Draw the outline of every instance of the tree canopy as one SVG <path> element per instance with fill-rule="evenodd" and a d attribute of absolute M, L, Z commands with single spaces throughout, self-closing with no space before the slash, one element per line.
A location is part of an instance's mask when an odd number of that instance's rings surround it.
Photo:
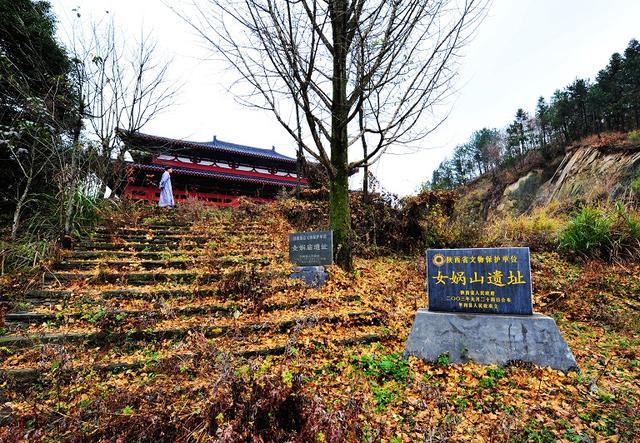
<path fill-rule="evenodd" d="M 49 3 L 45 1 L 13 0 L 1 0 L 0 5 L 0 193 L 3 206 L 14 207 L 13 238 L 15 236 L 20 213 L 32 189 L 44 192 L 52 188 L 53 183 L 50 169 L 53 149 L 62 148 L 61 137 L 76 125 L 76 95 L 71 78 L 72 63 L 63 46 L 55 39 L 55 20 Z"/>
<path fill-rule="evenodd" d="M 451 158 L 442 162 L 434 171 L 429 185 L 433 188 L 455 188 L 502 165 L 509 164 L 532 150 L 539 150 L 546 156 L 550 145 L 565 145 L 588 135 L 608 131 L 627 131 L 640 128 L 640 43 L 634 38 L 622 54 L 616 52 L 611 57 L 607 66 L 598 73 L 594 81 L 586 79 L 577 79 L 567 86 L 554 92 L 549 102 L 543 97 L 539 97 L 534 114 L 530 114 L 522 108 L 517 109 L 513 121 L 502 130 L 486 128 L 475 132 L 468 143 L 456 147 Z"/>

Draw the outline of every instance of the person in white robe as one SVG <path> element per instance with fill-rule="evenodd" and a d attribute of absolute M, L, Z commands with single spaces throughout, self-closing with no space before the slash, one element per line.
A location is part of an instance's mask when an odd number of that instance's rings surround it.
<path fill-rule="evenodd" d="M 159 185 L 160 191 L 160 196 L 158 204 L 159 207 L 174 207 L 175 205 L 170 175 L 172 171 L 172 168 L 167 168 L 162 175 Z"/>

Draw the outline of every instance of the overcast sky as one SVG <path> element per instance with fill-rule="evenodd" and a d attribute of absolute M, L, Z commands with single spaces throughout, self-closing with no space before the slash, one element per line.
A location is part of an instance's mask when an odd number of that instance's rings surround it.
<path fill-rule="evenodd" d="M 540 94 L 548 99 L 555 89 L 562 88 L 577 78 L 594 78 L 598 71 L 606 65 L 612 52 L 622 52 L 631 38 L 640 38 L 640 0 L 494 0 L 487 16 L 473 41 L 465 48 L 456 85 L 458 92 L 449 104 L 450 114 L 445 124 L 421 143 L 418 153 L 385 156 L 372 170 L 387 190 L 403 195 L 413 193 L 445 157 L 449 156 L 456 145 L 465 142 L 473 131 L 485 127 L 503 128 L 511 121 L 518 106 L 532 112 Z M 171 78 L 183 85 L 176 103 L 144 128 L 144 132 L 156 135 L 200 141 L 211 140 L 214 135 L 223 140 L 265 148 L 275 147 L 283 154 L 295 156 L 294 143 L 269 113 L 250 110 L 236 103 L 227 89 L 235 77 L 222 63 L 211 60 L 211 54 L 198 37 L 160 0 L 52 0 L 59 23 L 59 31 L 63 36 L 73 21 L 73 9 L 79 6 L 85 23 L 90 16 L 100 19 L 108 11 L 125 38 L 138 38 L 142 28 L 152 33 L 164 58 L 171 61 Z"/>

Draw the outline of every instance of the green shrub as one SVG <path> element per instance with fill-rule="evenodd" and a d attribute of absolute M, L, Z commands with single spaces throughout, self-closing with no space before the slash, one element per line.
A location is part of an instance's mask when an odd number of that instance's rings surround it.
<path fill-rule="evenodd" d="M 636 258 L 640 252 L 640 214 L 632 208 L 627 208 L 619 203 L 614 206 L 608 207 L 585 207 L 569 222 L 566 228 L 560 235 L 560 245 L 563 250 L 570 253 L 584 256 L 601 258 L 609 260 L 629 258 Z"/>
<path fill-rule="evenodd" d="M 448 366 L 449 364 L 450 363 L 448 354 L 441 354 L 437 359 L 436 363 L 441 366 Z"/>
<path fill-rule="evenodd" d="M 588 207 L 584 207 L 568 224 L 566 228 L 561 233 L 559 239 L 560 246 L 562 250 L 585 256 L 601 256 L 611 244 L 610 231 L 613 222 L 609 214 L 600 208 Z"/>
<path fill-rule="evenodd" d="M 409 371 L 408 362 L 402 358 L 401 354 L 391 354 L 387 355 L 364 355 L 353 358 L 353 366 L 361 370 L 367 375 L 374 376 L 378 381 L 395 380 L 399 382 L 404 382 L 407 380 Z"/>
<path fill-rule="evenodd" d="M 497 368 L 488 368 L 485 372 L 485 374 L 489 377 L 496 379 L 501 379 L 506 377 L 506 372 L 503 368 L 499 367 Z"/>
<path fill-rule="evenodd" d="M 372 388 L 377 411 L 379 412 L 385 409 L 388 405 L 394 401 L 397 396 L 396 392 L 385 387 L 373 386 Z"/>
<path fill-rule="evenodd" d="M 640 143 L 640 130 L 635 130 L 628 133 L 628 140 L 633 143 Z"/>
<path fill-rule="evenodd" d="M 485 372 L 486 376 L 481 379 L 479 383 L 480 386 L 487 389 L 492 388 L 496 386 L 498 381 L 499 380 L 506 377 L 506 373 L 503 368 L 497 367 L 499 368 L 488 368 Z"/>
<path fill-rule="evenodd" d="M 626 209 L 623 205 L 618 205 L 616 209 L 611 227 L 611 239 L 612 241 L 610 254 L 612 258 L 637 258 L 640 253 L 640 213 L 631 209 Z"/>
<path fill-rule="evenodd" d="M 0 241 L 0 274 L 15 271 L 26 271 L 33 268 L 38 265 L 44 260 L 48 259 L 53 255 L 56 250 L 56 246 L 55 241 L 43 239 L 32 239 L 28 238 L 13 242 Z"/>
<path fill-rule="evenodd" d="M 631 183 L 630 185 L 631 189 L 635 194 L 640 195 L 640 175 L 638 175 Z"/>
<path fill-rule="evenodd" d="M 535 419 L 531 419 L 524 425 L 522 429 L 514 433 L 509 440 L 509 442 L 520 442 L 549 443 L 555 443 L 556 439 L 553 433 L 542 424 Z"/>
<path fill-rule="evenodd" d="M 480 380 L 479 385 L 485 389 L 489 389 L 495 387 L 496 383 L 495 379 L 489 377 L 485 377 Z"/>
<path fill-rule="evenodd" d="M 32 210 L 29 214 L 25 214 L 20 232 L 21 241 L 27 241 L 34 238 L 58 240 L 64 231 L 67 217 L 65 202 L 58 196 L 41 193 L 32 195 Z M 72 206 L 72 211 L 68 218 L 69 234 L 79 236 L 91 231 L 99 219 L 99 212 L 104 208 L 111 206 L 110 201 L 87 196 L 78 190 L 71 197 L 73 201 Z"/>
<path fill-rule="evenodd" d="M 402 208 L 404 224 L 404 236 L 412 239 L 413 246 L 419 250 L 426 248 L 444 248 L 467 247 L 473 246 L 477 241 L 480 232 L 479 215 L 480 208 L 466 209 L 459 206 L 460 199 L 458 194 L 453 191 L 436 190 L 438 191 L 424 191 L 416 196 L 406 198 Z"/>

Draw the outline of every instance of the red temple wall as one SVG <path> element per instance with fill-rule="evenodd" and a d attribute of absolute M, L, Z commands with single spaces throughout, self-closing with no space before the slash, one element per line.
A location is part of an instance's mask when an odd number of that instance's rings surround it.
<path fill-rule="evenodd" d="M 183 202 L 190 199 L 198 200 L 205 204 L 214 206 L 225 207 L 237 207 L 241 197 L 257 203 L 266 203 L 274 201 L 274 199 L 255 197 L 231 195 L 209 192 L 197 192 L 175 189 L 173 192 L 175 202 Z M 159 201 L 160 192 L 157 187 L 150 187 L 127 184 L 124 191 L 124 197 L 137 200 L 144 200 L 155 203 Z"/>

